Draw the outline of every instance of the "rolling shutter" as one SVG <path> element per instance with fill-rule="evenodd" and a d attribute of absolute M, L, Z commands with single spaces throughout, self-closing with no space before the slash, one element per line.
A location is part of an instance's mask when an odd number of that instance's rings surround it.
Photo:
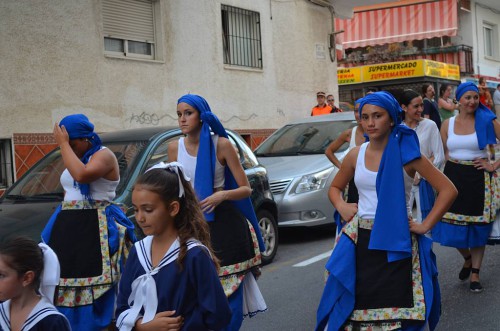
<path fill-rule="evenodd" d="M 142 42 L 154 43 L 154 26 L 153 7 L 151 1 L 133 0 L 102 0 L 103 29 L 105 37 L 130 40 Z"/>

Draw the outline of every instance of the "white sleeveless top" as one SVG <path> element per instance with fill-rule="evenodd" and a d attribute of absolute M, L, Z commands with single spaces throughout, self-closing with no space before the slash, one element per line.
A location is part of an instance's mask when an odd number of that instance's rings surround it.
<path fill-rule="evenodd" d="M 352 148 L 356 147 L 356 138 L 355 140 L 357 128 L 358 127 L 356 124 L 356 126 L 352 128 L 350 141 L 349 143 L 348 150 L 349 152 Z"/>
<path fill-rule="evenodd" d="M 193 188 L 195 184 L 195 175 L 197 160 L 197 156 L 192 156 L 187 152 L 184 141 L 184 137 L 181 137 L 178 142 L 178 150 L 177 161 L 183 165 L 186 175 L 191 179 L 190 181 Z M 225 180 L 224 167 L 219 161 L 216 156 L 214 179 L 214 184 L 213 188 L 224 188 Z M 215 153 L 217 153 L 217 149 L 218 135 L 213 135 L 212 138 L 214 145 L 215 149 Z"/>
<path fill-rule="evenodd" d="M 111 201 L 115 198 L 116 194 L 115 190 L 118 185 L 120 181 L 119 179 L 115 181 L 108 180 L 104 178 L 100 178 L 90 183 L 90 193 L 93 199 L 97 201 Z M 63 188 L 65 190 L 64 201 L 85 200 L 85 197 L 81 193 L 79 187 L 74 185 L 75 183 L 74 179 L 71 175 L 67 169 L 65 169 L 60 177 L 60 181 Z M 105 146 L 100 149 L 106 148 Z"/>
<path fill-rule="evenodd" d="M 374 219 L 377 207 L 378 201 L 376 190 L 376 179 L 378 173 L 368 170 L 365 165 L 365 157 L 366 149 L 370 142 L 365 142 L 360 147 L 357 159 L 354 180 L 359 193 L 358 210 L 358 217 L 365 219 Z M 403 168 L 402 168 L 404 179 L 406 203 L 408 215 L 411 215 L 411 209 L 408 205 L 413 179 L 409 176 Z"/>
<path fill-rule="evenodd" d="M 448 136 L 446 142 L 449 154 L 449 157 L 458 160 L 472 160 L 476 158 L 487 158 L 487 153 L 486 149 L 482 150 L 479 149 L 477 136 L 475 132 L 470 134 L 462 135 L 458 135 L 454 133 L 455 116 L 449 119 Z"/>

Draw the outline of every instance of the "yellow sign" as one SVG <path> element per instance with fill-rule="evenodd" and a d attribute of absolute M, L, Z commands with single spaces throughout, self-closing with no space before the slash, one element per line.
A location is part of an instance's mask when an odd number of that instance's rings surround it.
<path fill-rule="evenodd" d="M 447 64 L 445 63 L 428 60 L 423 60 L 425 65 L 425 76 L 435 77 L 448 79 Z"/>
<path fill-rule="evenodd" d="M 458 65 L 451 64 L 447 64 L 447 67 L 448 79 L 456 80 L 460 80 L 460 66 Z"/>
<path fill-rule="evenodd" d="M 368 82 L 390 80 L 428 76 L 460 81 L 460 66 L 429 60 L 418 59 L 409 61 L 392 62 L 388 63 L 347 68 L 339 68 L 337 71 L 339 85 L 355 84 L 364 82 Z"/>
<path fill-rule="evenodd" d="M 389 80 L 423 76 L 423 65 L 422 60 L 414 60 L 412 61 L 404 61 L 373 65 L 364 66 L 362 67 L 363 77 L 363 81 L 367 82 L 385 80 Z"/>
<path fill-rule="evenodd" d="M 338 82 L 339 85 L 351 84 L 360 83 L 362 82 L 361 77 L 361 68 L 359 67 L 354 67 L 352 68 L 340 68 L 337 70 Z"/>

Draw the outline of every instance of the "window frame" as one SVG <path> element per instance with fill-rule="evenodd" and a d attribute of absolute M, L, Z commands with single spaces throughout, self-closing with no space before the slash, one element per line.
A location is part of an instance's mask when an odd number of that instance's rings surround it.
<path fill-rule="evenodd" d="M 222 44 L 223 63 L 226 65 L 244 68 L 262 70 L 263 68 L 263 54 L 262 43 L 261 18 L 259 12 L 223 4 L 221 4 L 221 22 Z"/>
<path fill-rule="evenodd" d="M 114 21 L 108 21 L 106 17 L 110 10 L 109 7 L 113 5 L 114 0 L 102 0 L 101 3 L 102 16 L 103 34 L 103 47 L 104 55 L 108 57 L 114 57 L 126 59 L 143 60 L 157 60 L 161 61 L 161 52 L 158 51 L 161 46 L 161 37 L 158 32 L 161 31 L 161 22 L 160 15 L 156 14 L 161 12 L 160 7 L 160 1 L 148 0 L 119 0 L 125 7 L 127 2 L 133 3 L 135 2 L 146 3 L 147 5 L 151 5 L 151 30 L 149 32 L 150 37 L 140 37 L 132 35 L 131 32 L 115 32 Z M 129 42 L 136 42 L 148 44 L 150 48 L 150 54 L 136 53 L 130 51 Z M 106 48 L 106 39 L 118 40 L 122 42 L 123 51 L 119 51 L 111 50 Z M 126 25 L 128 30 L 133 30 L 134 28 Z M 118 16 L 114 12 L 112 16 Z M 105 9 L 106 5 L 109 9 Z M 105 27 L 109 24 L 109 28 Z M 124 16 L 125 20 L 128 17 Z"/>
<path fill-rule="evenodd" d="M 14 153 L 13 152 L 12 143 L 11 139 L 0 139 L 0 189 L 6 189 L 12 185 L 14 181 L 14 168 L 13 157 Z"/>
<path fill-rule="evenodd" d="M 498 25 L 483 20 L 482 29 L 483 43 L 483 47 L 484 57 L 488 59 L 496 60 L 500 60 L 500 55 L 498 49 L 499 48 L 498 41 Z M 489 38 L 487 38 L 487 31 L 489 31 Z M 487 51 L 489 47 L 489 52 Z"/>

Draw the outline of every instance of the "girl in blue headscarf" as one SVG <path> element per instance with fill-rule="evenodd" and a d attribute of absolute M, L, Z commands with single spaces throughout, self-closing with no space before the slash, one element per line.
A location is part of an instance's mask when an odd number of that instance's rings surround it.
<path fill-rule="evenodd" d="M 423 235 L 435 225 L 452 203 L 457 193 L 452 183 L 424 156 L 420 154 L 418 139 L 415 131 L 401 124 L 401 108 L 392 95 L 384 91 L 369 94 L 360 101 L 361 122 L 369 141 L 351 150 L 347 155 L 330 188 L 329 197 L 343 219 L 348 221 L 326 266 L 330 273 L 318 308 L 316 330 L 370 330 L 374 328 L 381 330 L 432 330 L 436 327 L 440 313 L 440 298 L 435 257 L 431 249 L 432 241 Z M 439 193 L 436 203 L 422 223 L 414 222 L 411 217 L 411 208 L 407 204 L 413 179 L 416 172 L 420 173 Z M 347 184 L 353 177 L 359 192 L 358 204 L 344 201 L 342 193 Z"/>
<path fill-rule="evenodd" d="M 61 176 L 61 184 L 65 191 L 64 200 L 52 216 L 42 233 L 42 241 L 49 245 L 57 254 L 61 267 L 60 280 L 56 290 L 55 305 L 68 319 L 73 330 L 89 331 L 106 329 L 112 323 L 116 293 L 116 289 L 129 248 L 135 240 L 133 223 L 127 218 L 119 206 L 112 204 L 120 177 L 118 162 L 113 152 L 102 146 L 100 138 L 94 131 L 94 126 L 83 113 L 67 116 L 54 126 L 53 133 L 66 168 Z"/>
<path fill-rule="evenodd" d="M 185 136 L 168 145 L 169 162 L 177 161 L 183 165 L 187 176 L 191 178 L 191 182 L 199 199 L 203 211 L 210 228 L 212 246 L 220 262 L 219 276 L 233 313 L 231 324 L 224 330 L 239 330 L 244 316 L 252 316 L 267 309 L 255 279 L 260 274 L 261 254 L 265 247 L 250 198 L 251 188 L 234 147 L 228 139 L 226 131 L 205 100 L 199 95 L 187 94 L 178 99 L 177 112 L 179 127 Z"/>
<path fill-rule="evenodd" d="M 483 288 L 479 281 L 479 273 L 487 241 L 499 206 L 498 196 L 498 187 L 496 170 L 500 165 L 500 159 L 493 163 L 489 162 L 487 148 L 496 143 L 496 139 L 500 137 L 500 124 L 496 119 L 496 115 L 479 102 L 479 89 L 471 81 L 459 85 L 456 91 L 456 97 L 459 102 L 459 114 L 443 122 L 441 133 L 447 161 L 445 165 L 444 172 L 456 186 L 459 192 L 457 199 L 432 232 L 433 239 L 443 245 L 457 248 L 465 260 L 458 276 L 460 280 L 466 280 L 470 277 L 470 290 L 475 293 L 482 292 Z M 494 160 L 494 149 L 491 153 Z"/>

